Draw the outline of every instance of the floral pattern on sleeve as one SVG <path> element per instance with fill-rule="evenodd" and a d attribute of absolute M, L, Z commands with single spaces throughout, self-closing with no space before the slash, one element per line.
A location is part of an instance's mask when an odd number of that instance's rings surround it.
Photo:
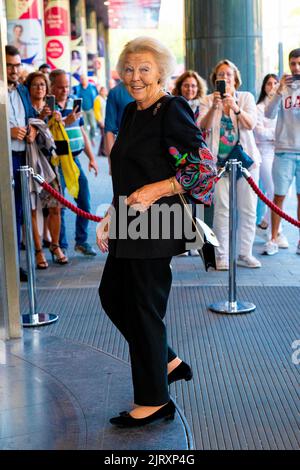
<path fill-rule="evenodd" d="M 215 162 L 211 152 L 205 147 L 199 147 L 198 151 L 198 155 L 188 152 L 181 154 L 176 147 L 169 147 L 169 153 L 173 158 L 173 163 L 176 169 L 176 173 L 175 177 L 189 195 L 203 204 L 210 205 L 212 201 L 214 186 L 217 174 Z"/>

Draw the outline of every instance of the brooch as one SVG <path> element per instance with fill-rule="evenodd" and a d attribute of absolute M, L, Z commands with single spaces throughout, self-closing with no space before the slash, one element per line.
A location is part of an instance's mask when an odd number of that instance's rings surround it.
<path fill-rule="evenodd" d="M 154 109 L 153 112 L 154 117 L 157 113 L 162 104 L 163 103 L 158 103 Z"/>

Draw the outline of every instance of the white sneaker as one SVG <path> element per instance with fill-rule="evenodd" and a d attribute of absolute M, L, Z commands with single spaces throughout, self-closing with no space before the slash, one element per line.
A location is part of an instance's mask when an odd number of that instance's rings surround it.
<path fill-rule="evenodd" d="M 221 271 L 228 271 L 229 269 L 229 263 L 227 259 L 221 258 L 217 258 L 216 261 L 216 270 Z"/>
<path fill-rule="evenodd" d="M 237 260 L 237 265 L 250 268 L 259 268 L 262 266 L 260 261 L 253 256 L 252 255 L 248 256 L 239 255 L 238 259 Z"/>
<path fill-rule="evenodd" d="M 200 255 L 197 249 L 192 249 L 189 251 L 189 255 L 192 256 L 200 256 Z"/>
<path fill-rule="evenodd" d="M 269 255 L 275 255 L 277 252 L 278 254 L 278 244 L 274 242 L 271 240 L 269 240 L 264 246 L 264 250 L 262 253 L 262 254 Z"/>
<path fill-rule="evenodd" d="M 300 240 L 299 240 L 296 251 L 296 254 L 300 255 Z"/>
<path fill-rule="evenodd" d="M 280 235 L 279 233 L 276 239 L 276 242 L 278 246 L 278 248 L 285 249 L 289 248 L 289 244 L 287 238 L 284 234 L 280 233 Z"/>
<path fill-rule="evenodd" d="M 263 228 L 259 225 L 257 225 L 256 228 L 256 235 L 263 239 L 263 240 L 267 241 L 269 238 L 269 231 L 268 227 L 264 228 Z"/>

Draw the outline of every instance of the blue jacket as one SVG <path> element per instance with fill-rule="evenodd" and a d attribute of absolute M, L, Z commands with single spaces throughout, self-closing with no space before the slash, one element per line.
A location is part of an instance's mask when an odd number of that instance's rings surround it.
<path fill-rule="evenodd" d="M 132 102 L 134 100 L 129 93 L 126 88 L 123 82 L 121 82 L 110 90 L 108 96 L 106 105 L 105 124 L 105 132 L 111 132 L 116 135 L 119 130 L 124 110 L 128 103 Z"/>
<path fill-rule="evenodd" d="M 28 88 L 25 86 L 21 84 L 17 85 L 17 90 L 21 98 L 25 110 L 26 126 L 28 123 L 28 119 L 31 118 L 35 118 L 37 117 L 37 113 L 35 109 L 33 107 L 31 103 L 29 92 Z"/>

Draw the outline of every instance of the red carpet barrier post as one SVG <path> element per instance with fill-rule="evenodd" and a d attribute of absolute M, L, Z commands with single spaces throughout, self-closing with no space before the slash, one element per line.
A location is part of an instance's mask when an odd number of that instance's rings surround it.
<path fill-rule="evenodd" d="M 256 307 L 255 305 L 249 302 L 236 301 L 236 250 L 237 228 L 237 167 L 241 165 L 237 160 L 231 160 L 227 163 L 229 170 L 229 248 L 229 280 L 228 301 L 218 302 L 210 305 L 209 309 L 217 313 L 238 314 L 252 312 Z"/>
<path fill-rule="evenodd" d="M 22 193 L 22 197 L 23 213 L 26 237 L 26 254 L 28 277 L 28 279 L 29 314 L 22 314 L 22 325 L 25 327 L 34 327 L 48 324 L 54 322 L 59 318 L 56 314 L 37 313 L 36 288 L 35 262 L 34 249 L 32 230 L 31 205 L 29 183 L 29 177 L 33 170 L 26 166 L 22 166 L 20 169 Z"/>

